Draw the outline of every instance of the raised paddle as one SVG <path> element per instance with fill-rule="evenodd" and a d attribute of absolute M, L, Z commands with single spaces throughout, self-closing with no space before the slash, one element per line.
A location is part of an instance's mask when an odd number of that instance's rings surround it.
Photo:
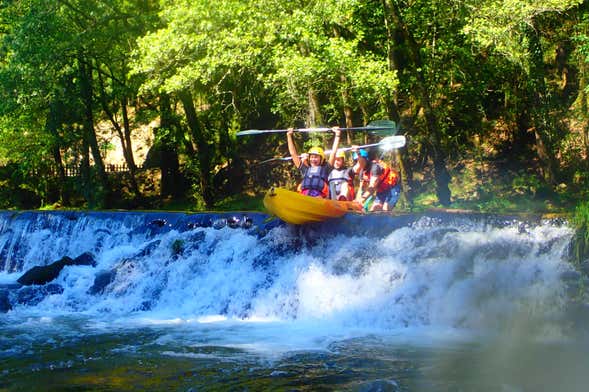
<path fill-rule="evenodd" d="M 378 120 L 370 123 L 366 126 L 360 127 L 355 127 L 339 128 L 340 130 L 357 131 L 363 130 L 375 134 L 383 136 L 386 135 L 395 135 L 398 130 L 398 126 L 394 121 L 388 120 Z M 288 129 L 275 129 L 265 130 L 249 129 L 251 130 L 238 131 L 235 136 L 241 136 L 274 133 L 283 133 L 288 131 Z M 330 132 L 334 127 L 326 128 L 328 127 L 319 127 L 317 128 L 297 128 L 293 130 L 296 132 Z"/>
<path fill-rule="evenodd" d="M 380 142 L 358 146 L 355 147 L 359 149 L 368 148 L 377 146 L 386 151 L 399 148 L 404 147 L 406 143 L 406 137 L 402 135 L 395 135 L 383 138 Z M 267 163 L 273 161 L 287 161 L 292 160 L 292 157 L 282 157 L 272 158 L 262 161 L 257 164 Z M 337 150 L 345 151 L 349 151 L 355 148 L 353 147 L 344 147 Z M 331 150 L 326 150 L 325 154 L 331 153 Z"/>

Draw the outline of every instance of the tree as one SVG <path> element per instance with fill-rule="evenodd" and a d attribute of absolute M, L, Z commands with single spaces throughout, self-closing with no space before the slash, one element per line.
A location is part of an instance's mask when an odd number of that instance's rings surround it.
<path fill-rule="evenodd" d="M 582 0 L 544 0 L 531 2 L 522 0 L 495 0 L 486 2 L 472 1 L 472 19 L 464 28 L 465 33 L 470 35 L 482 48 L 491 48 L 508 59 L 515 64 L 525 73 L 527 81 L 525 103 L 529 107 L 530 121 L 534 132 L 536 144 L 536 151 L 543 164 L 543 175 L 546 182 L 553 185 L 557 182 L 558 174 L 558 167 L 555 155 L 558 138 L 554 121 L 550 112 L 551 106 L 545 80 L 547 79 L 542 40 L 542 19 L 545 15 L 562 12 L 581 4 Z"/>

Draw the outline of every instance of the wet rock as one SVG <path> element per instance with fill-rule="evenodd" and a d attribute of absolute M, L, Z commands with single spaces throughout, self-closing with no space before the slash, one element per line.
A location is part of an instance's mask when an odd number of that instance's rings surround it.
<path fill-rule="evenodd" d="M 5 313 L 12 309 L 12 298 L 14 297 L 14 293 L 18 290 L 23 287 L 21 284 L 15 283 L 11 283 L 7 284 L 0 284 L 0 313 Z"/>
<path fill-rule="evenodd" d="M 241 227 L 247 229 L 251 228 L 253 225 L 253 219 L 249 217 L 245 216 L 244 216 L 241 222 Z"/>
<path fill-rule="evenodd" d="M 151 255 L 157 248 L 161 242 L 161 240 L 154 240 L 141 249 L 134 257 L 143 257 Z"/>
<path fill-rule="evenodd" d="M 158 227 L 162 227 L 166 225 L 167 223 L 168 222 L 164 219 L 155 219 L 149 223 L 149 226 Z"/>
<path fill-rule="evenodd" d="M 96 274 L 93 285 L 88 289 L 88 294 L 93 295 L 103 294 L 105 289 L 109 284 L 113 282 L 116 276 L 116 271 L 112 270 L 107 271 L 102 271 Z"/>
<path fill-rule="evenodd" d="M 243 216 L 232 216 L 228 218 L 227 218 L 226 222 L 227 226 L 234 229 L 238 228 L 247 229 L 251 228 L 253 225 L 253 219 L 245 215 Z"/>
<path fill-rule="evenodd" d="M 217 230 L 221 229 L 227 225 L 227 219 L 223 218 L 222 218 L 214 221 L 212 227 Z"/>
<path fill-rule="evenodd" d="M 66 265 L 72 265 L 73 261 L 70 257 L 65 256 L 60 260 L 45 266 L 36 266 L 30 269 L 17 280 L 17 282 L 23 285 L 43 285 L 55 279 Z"/>
<path fill-rule="evenodd" d="M 22 288 L 16 292 L 16 303 L 30 306 L 34 306 L 40 303 L 43 299 L 49 295 L 60 294 L 64 291 L 63 287 L 57 284 L 48 284 L 44 286 L 28 286 Z"/>
<path fill-rule="evenodd" d="M 76 257 L 73 261 L 73 265 L 86 265 L 95 267 L 97 263 L 92 253 L 88 252 L 86 252 Z"/>
<path fill-rule="evenodd" d="M 92 254 L 87 251 L 74 259 L 67 256 L 65 256 L 61 259 L 48 265 L 42 266 L 36 266 L 30 269 L 21 276 L 17 281 L 19 283 L 23 285 L 43 285 L 55 279 L 65 266 L 78 265 L 96 266 L 96 262 Z"/>
<path fill-rule="evenodd" d="M 234 216 L 227 218 L 227 226 L 231 228 L 237 228 L 240 226 L 240 222 L 241 222 L 240 218 L 235 216 Z"/>
<path fill-rule="evenodd" d="M 8 312 L 12 308 L 9 297 L 9 291 L 5 289 L 0 289 L 0 313 L 4 313 Z"/>

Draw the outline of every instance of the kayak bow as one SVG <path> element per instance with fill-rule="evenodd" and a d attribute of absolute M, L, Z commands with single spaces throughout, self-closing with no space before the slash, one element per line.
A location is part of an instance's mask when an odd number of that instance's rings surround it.
<path fill-rule="evenodd" d="M 362 207 L 359 203 L 348 201 L 339 201 L 317 197 L 311 197 L 292 191 L 281 188 L 271 188 L 265 195 L 263 202 L 268 211 L 285 222 L 297 225 L 315 222 L 320 222 L 332 218 L 338 218 L 350 212 L 362 213 Z"/>

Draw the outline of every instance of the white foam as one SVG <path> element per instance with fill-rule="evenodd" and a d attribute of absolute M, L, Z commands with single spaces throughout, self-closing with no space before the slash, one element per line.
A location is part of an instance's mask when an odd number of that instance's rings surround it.
<path fill-rule="evenodd" d="M 92 222 L 90 218 L 76 221 L 59 232 L 42 228 L 28 236 L 21 236 L 23 253 L 30 260 L 55 260 L 65 255 L 75 256 L 90 250 L 95 256 L 98 266 L 68 266 L 53 283 L 63 288 L 63 292 L 50 295 L 34 307 L 16 306 L 12 315 L 32 313 L 43 315 L 76 314 L 91 318 L 94 329 L 143 325 L 204 328 L 240 328 L 256 343 L 247 350 L 288 349 L 323 345 L 319 341 L 327 336 L 345 337 L 377 330 L 386 332 L 404 329 L 460 330 L 473 331 L 506 323 L 516 314 L 547 314 L 563 305 L 565 288 L 558 276 L 570 267 L 564 258 L 572 231 L 568 228 L 543 225 L 522 230 L 516 226 L 497 228 L 475 225 L 466 227 L 438 224 L 427 221 L 395 230 L 380 238 L 340 235 L 314 239 L 312 244 L 302 241 L 290 228 L 277 228 L 261 239 L 242 230 L 204 228 L 182 232 L 172 230 L 159 235 L 133 234 L 132 222 Z M 98 271 L 113 271 L 113 279 L 100 294 L 88 294 Z M 14 282 L 17 274 L 0 273 L 0 283 Z M 227 342 L 242 347 L 253 344 L 249 341 Z"/>

